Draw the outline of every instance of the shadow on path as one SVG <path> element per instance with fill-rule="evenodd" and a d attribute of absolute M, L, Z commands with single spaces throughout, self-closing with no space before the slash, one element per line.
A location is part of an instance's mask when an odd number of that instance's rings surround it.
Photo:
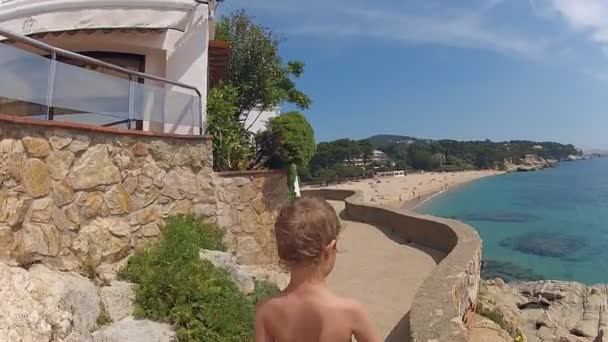
<path fill-rule="evenodd" d="M 395 326 L 391 331 L 384 341 L 389 342 L 398 342 L 409 341 L 409 321 L 410 315 L 409 310 Z"/>

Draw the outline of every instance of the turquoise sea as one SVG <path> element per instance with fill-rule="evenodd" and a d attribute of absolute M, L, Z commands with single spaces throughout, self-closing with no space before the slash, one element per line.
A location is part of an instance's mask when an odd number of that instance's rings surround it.
<path fill-rule="evenodd" d="M 483 179 L 438 196 L 419 207 L 417 211 L 461 220 L 476 228 L 483 240 L 484 276 L 489 277 L 500 276 L 509 280 L 559 279 L 577 281 L 590 284 L 599 283 L 608 283 L 608 158 L 561 163 L 558 167 L 536 172 L 507 174 Z"/>

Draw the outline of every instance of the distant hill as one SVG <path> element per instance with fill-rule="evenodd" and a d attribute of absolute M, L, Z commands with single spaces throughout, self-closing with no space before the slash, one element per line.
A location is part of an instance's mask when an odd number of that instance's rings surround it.
<path fill-rule="evenodd" d="M 396 135 L 381 135 L 375 135 L 365 139 L 368 140 L 374 148 L 384 147 L 385 146 L 396 143 L 410 143 L 420 141 L 421 139 L 416 138 L 408 136 Z"/>

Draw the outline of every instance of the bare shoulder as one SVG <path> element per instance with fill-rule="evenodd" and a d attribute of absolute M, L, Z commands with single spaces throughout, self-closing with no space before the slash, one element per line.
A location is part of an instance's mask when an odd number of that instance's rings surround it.
<path fill-rule="evenodd" d="M 365 310 L 362 304 L 356 300 L 351 298 L 335 297 L 335 303 L 341 310 L 345 314 L 352 318 L 356 318 L 362 315 L 366 315 Z"/>

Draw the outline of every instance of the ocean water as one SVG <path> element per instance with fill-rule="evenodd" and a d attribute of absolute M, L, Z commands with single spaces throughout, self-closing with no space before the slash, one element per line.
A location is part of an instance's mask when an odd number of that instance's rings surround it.
<path fill-rule="evenodd" d="M 419 207 L 416 211 L 461 220 L 476 228 L 483 240 L 484 273 L 487 277 L 500 276 L 509 280 L 525 280 L 548 279 L 571 280 L 589 284 L 608 283 L 608 158 L 562 163 L 558 167 L 537 172 L 515 173 L 482 179 L 438 196 Z"/>

